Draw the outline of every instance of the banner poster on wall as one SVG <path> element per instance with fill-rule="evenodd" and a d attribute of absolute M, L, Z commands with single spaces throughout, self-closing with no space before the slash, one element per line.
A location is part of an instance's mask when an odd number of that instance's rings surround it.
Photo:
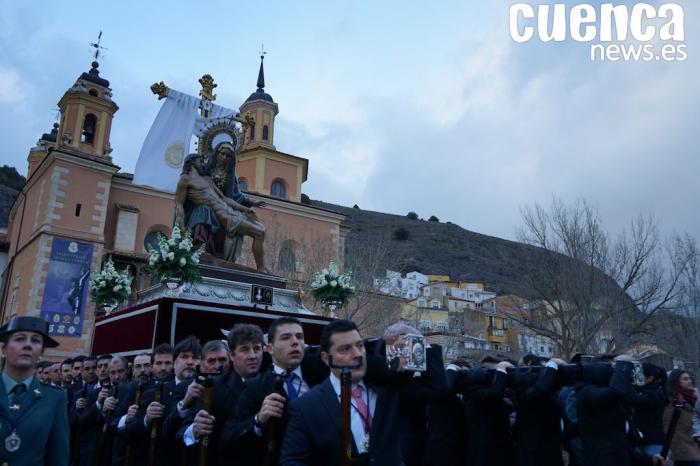
<path fill-rule="evenodd" d="M 54 238 L 52 246 L 44 294 L 41 309 L 41 315 L 43 319 L 49 322 L 49 335 L 54 336 L 80 337 L 82 333 L 82 323 L 89 285 L 93 250 L 93 244 L 86 244 L 59 238 Z"/>

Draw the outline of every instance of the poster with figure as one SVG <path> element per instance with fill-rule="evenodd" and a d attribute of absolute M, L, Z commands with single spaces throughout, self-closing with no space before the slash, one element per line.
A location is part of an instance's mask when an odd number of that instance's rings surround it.
<path fill-rule="evenodd" d="M 93 250 L 93 245 L 54 237 L 41 309 L 41 317 L 49 323 L 49 332 L 51 336 L 63 336 L 80 337 L 82 333 L 82 322 L 88 292 Z"/>

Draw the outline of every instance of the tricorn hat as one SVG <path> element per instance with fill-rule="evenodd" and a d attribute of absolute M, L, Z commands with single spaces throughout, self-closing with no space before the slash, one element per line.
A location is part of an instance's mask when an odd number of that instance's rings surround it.
<path fill-rule="evenodd" d="M 44 339 L 44 346 L 52 348 L 59 346 L 58 342 L 49 336 L 49 323 L 42 319 L 36 317 L 24 316 L 15 316 L 6 324 L 0 328 L 0 341 L 6 341 L 7 337 L 12 333 L 22 331 L 33 332 L 41 334 Z"/>

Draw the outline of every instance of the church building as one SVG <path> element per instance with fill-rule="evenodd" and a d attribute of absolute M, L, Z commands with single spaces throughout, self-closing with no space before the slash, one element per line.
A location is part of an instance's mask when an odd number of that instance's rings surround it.
<path fill-rule="evenodd" d="M 60 119 L 51 132 L 44 134 L 29 152 L 27 181 L 10 212 L 7 236 L 9 245 L 2 295 L 2 324 L 17 314 L 48 319 L 61 347 L 46 353 L 48 357 L 58 358 L 90 351 L 96 312 L 87 289 L 90 276 L 99 271 L 105 258 L 111 256 L 119 270 L 127 266 L 132 277 L 132 298 L 150 285 L 146 246 L 156 244 L 158 234 L 170 235 L 174 216 L 174 193 L 132 183 L 133 176 L 120 170 L 120 151 L 109 144 L 112 125 L 118 110 L 109 81 L 100 75 L 98 62 L 94 61 L 89 71 L 83 73 L 59 100 Z M 279 151 L 275 144 L 275 122 L 279 106 L 265 90 L 264 68 L 261 61 L 256 89 L 239 108 L 241 117 L 250 116 L 254 121 L 245 132 L 237 162 L 237 171 L 241 188 L 252 200 L 265 200 L 267 207 L 255 210 L 266 227 L 266 262 L 271 273 L 293 281 L 306 281 L 312 272 L 333 257 L 342 261 L 346 228 L 341 225 L 344 215 L 302 203 L 302 185 L 307 180 L 309 165 L 308 159 Z M 253 267 L 248 238 L 239 262 Z"/>

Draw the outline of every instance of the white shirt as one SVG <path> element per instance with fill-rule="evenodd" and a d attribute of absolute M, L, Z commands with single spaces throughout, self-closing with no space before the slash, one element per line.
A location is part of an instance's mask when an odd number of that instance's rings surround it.
<path fill-rule="evenodd" d="M 351 429 L 357 450 L 359 454 L 367 453 L 367 449 L 364 446 L 365 431 L 362 419 L 358 411 L 351 406 Z M 362 380 L 357 384 L 353 384 L 351 389 L 354 389 L 358 385 L 364 387 L 363 396 L 366 404 L 366 394 L 369 393 L 369 404 L 368 409 L 370 414 L 374 419 L 377 398 L 377 394 L 366 386 Z M 330 382 L 340 402 L 341 390 L 341 382 L 335 374 L 331 373 L 330 376 Z M 351 405 L 355 402 L 351 400 Z"/>

